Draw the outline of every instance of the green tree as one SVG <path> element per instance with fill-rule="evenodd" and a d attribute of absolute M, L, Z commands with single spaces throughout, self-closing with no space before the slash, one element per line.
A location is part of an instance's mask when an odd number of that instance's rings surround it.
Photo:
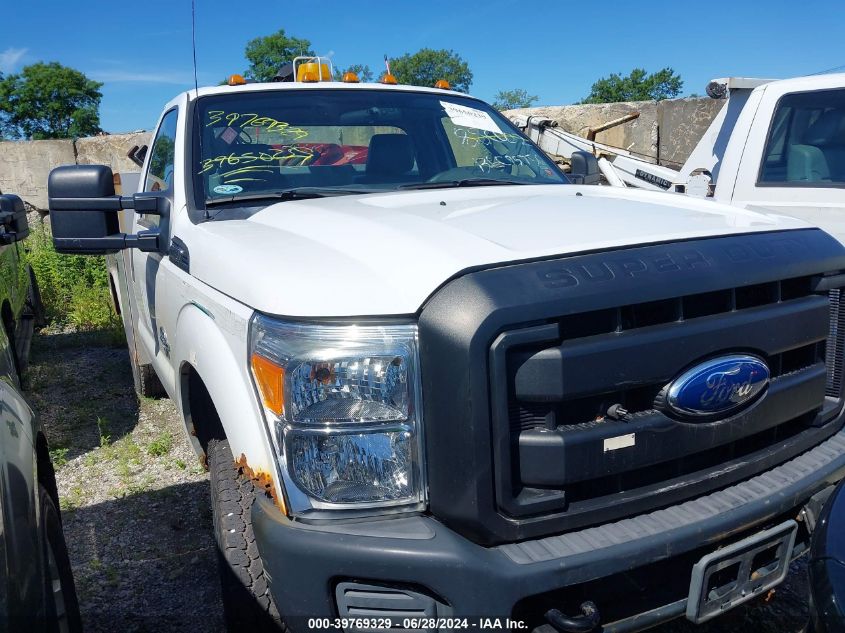
<path fill-rule="evenodd" d="M 679 95 L 683 87 L 683 81 L 680 76 L 675 73 L 672 68 L 667 67 L 649 75 L 644 69 L 638 68 L 633 69 L 629 75 L 624 77 L 619 74 L 613 73 L 608 77 L 600 79 L 593 84 L 589 95 L 581 103 L 605 103 L 627 101 L 637 101 L 660 100 L 673 98 Z"/>
<path fill-rule="evenodd" d="M 335 67 L 334 70 L 334 77 L 335 81 L 341 81 L 343 76 L 347 72 L 354 72 L 358 77 L 361 82 L 371 82 L 373 78 L 373 73 L 368 65 L 354 64 L 345 68 Z"/>
<path fill-rule="evenodd" d="M 69 138 L 92 135 L 99 132 L 99 107 L 102 95 L 99 89 L 103 84 L 89 79 L 81 72 L 55 62 L 47 63 L 40 62 L 23 68 L 22 73 L 9 75 L 0 80 L 0 111 L 4 116 L 0 124 L 7 135 L 13 138 L 51 139 L 56 138 Z"/>
<path fill-rule="evenodd" d="M 270 82 L 284 62 L 290 62 L 297 56 L 303 55 L 312 56 L 311 42 L 306 39 L 287 36 L 283 28 L 277 32 L 267 36 L 256 38 L 248 42 L 245 49 L 245 56 L 250 64 L 244 76 L 248 79 L 260 82 Z"/>
<path fill-rule="evenodd" d="M 500 111 L 521 108 L 529 108 L 540 98 L 535 95 L 529 95 L 527 91 L 518 88 L 510 90 L 502 90 L 496 93 L 492 106 Z"/>
<path fill-rule="evenodd" d="M 472 82 L 473 75 L 468 65 L 458 54 L 451 50 L 437 50 L 424 48 L 413 54 L 406 54 L 390 62 L 391 70 L 399 82 L 403 84 L 433 87 L 436 82 L 441 79 L 448 81 L 454 91 L 467 92 Z"/>

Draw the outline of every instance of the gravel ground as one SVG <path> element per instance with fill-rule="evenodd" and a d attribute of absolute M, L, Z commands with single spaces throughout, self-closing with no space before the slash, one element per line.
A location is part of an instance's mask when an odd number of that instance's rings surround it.
<path fill-rule="evenodd" d="M 211 524 L 207 475 L 186 440 L 179 416 L 171 400 L 136 399 L 124 339 L 99 333 L 79 334 L 57 332 L 37 335 L 25 384 L 28 396 L 44 423 L 56 469 L 66 536 L 86 632 L 197 631 L 223 631 L 216 552 Z"/>
<path fill-rule="evenodd" d="M 170 400 L 136 399 L 123 336 L 42 332 L 33 342 L 33 354 L 25 383 L 27 394 L 44 423 L 53 454 L 64 515 L 64 529 L 73 566 L 86 631 L 216 632 L 224 630 L 206 471 L 200 466 L 184 435 L 178 413 Z M 796 561 L 787 580 L 769 602 L 755 601 L 699 628 L 682 619 L 653 630 L 658 633 L 799 633 L 808 619 L 806 562 Z"/>

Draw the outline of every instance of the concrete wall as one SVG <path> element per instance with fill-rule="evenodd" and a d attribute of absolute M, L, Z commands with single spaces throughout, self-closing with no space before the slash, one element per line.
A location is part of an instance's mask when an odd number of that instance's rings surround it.
<path fill-rule="evenodd" d="M 59 165 L 74 164 L 76 160 L 73 141 L 67 140 L 49 140 L 45 141 L 11 142 L 0 142 L 0 191 L 19 195 L 27 202 L 39 209 L 47 209 L 46 183 L 51 168 Z"/>
<path fill-rule="evenodd" d="M 640 112 L 639 118 L 597 134 L 596 140 L 605 144 L 625 149 L 653 161 L 670 166 L 678 167 L 685 161 L 725 102 L 708 98 L 687 98 L 673 100 L 642 102 L 630 102 L 542 107 L 506 111 L 506 115 L 539 116 L 557 121 L 560 127 L 566 131 L 584 136 L 591 128 L 624 116 L 632 112 Z"/>
<path fill-rule="evenodd" d="M 48 209 L 47 192 L 47 181 L 50 170 L 60 165 L 77 164 L 108 164 L 115 171 L 139 171 L 138 167 L 125 156 L 132 145 L 141 145 L 149 142 L 150 133 L 129 134 L 102 136 L 70 140 L 20 141 L 0 142 L 0 192 L 15 193 L 36 209 L 44 211 Z"/>

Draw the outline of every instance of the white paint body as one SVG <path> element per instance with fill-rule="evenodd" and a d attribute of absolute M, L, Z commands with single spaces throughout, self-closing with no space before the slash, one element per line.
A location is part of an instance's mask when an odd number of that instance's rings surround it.
<path fill-rule="evenodd" d="M 504 186 L 379 193 L 276 203 L 243 220 L 192 222 L 187 211 L 186 187 L 191 187 L 185 154 L 190 132 L 184 115 L 194 93 L 184 93 L 167 105 L 164 112 L 179 107 L 172 217 L 162 239 L 180 238 L 190 250 L 190 275 L 172 263 L 166 255 L 127 249 L 109 259 L 131 351 L 141 363 L 151 363 L 172 400 L 185 412 L 180 374 L 187 364 L 195 368 L 206 384 L 236 457 L 243 454 L 252 468 L 277 475 L 274 441 L 265 422 L 248 367 L 249 322 L 255 312 L 302 318 L 397 315 L 415 315 L 440 285 L 466 269 L 528 259 L 681 239 L 807 227 L 804 222 L 726 206 L 698 199 L 622 188 L 539 185 Z M 304 84 L 275 84 L 255 86 L 206 88 L 199 95 L 230 91 L 310 89 Z M 146 228 L 141 217 L 130 212 L 123 217 L 125 231 L 136 232 Z M 321 83 L 316 87 L 361 90 L 368 86 Z M 144 186 L 145 163 L 140 184 Z"/>
<path fill-rule="evenodd" d="M 598 143 L 555 128 L 550 122 L 534 117 L 513 117 L 513 122 L 548 153 L 569 158 L 574 151 L 595 152 L 612 155 L 612 161 L 599 164 L 609 184 L 615 187 L 635 187 L 653 191 L 664 191 L 681 187 L 686 195 L 701 195 L 701 186 L 692 172 L 703 169 L 712 173 L 714 185 L 713 200 L 742 208 L 795 216 L 824 229 L 845 244 L 845 188 L 832 186 L 761 186 L 757 183 L 766 142 L 778 102 L 787 94 L 845 89 L 845 74 L 841 73 L 780 80 L 758 80 L 743 78 L 716 79 L 713 83 L 724 84 L 728 90 L 728 100 L 680 170 L 657 165 L 636 157 L 627 151 Z M 664 187 L 637 176 L 638 171 L 664 184 Z"/>
<path fill-rule="evenodd" d="M 759 186 L 757 182 L 765 145 L 776 107 L 781 98 L 788 94 L 836 89 L 845 89 L 845 74 L 841 73 L 774 81 L 756 88 L 752 91 L 734 127 L 721 160 L 714 195 L 716 201 L 744 208 L 775 212 L 802 218 L 824 229 L 845 244 L 845 187 L 819 187 Z"/>

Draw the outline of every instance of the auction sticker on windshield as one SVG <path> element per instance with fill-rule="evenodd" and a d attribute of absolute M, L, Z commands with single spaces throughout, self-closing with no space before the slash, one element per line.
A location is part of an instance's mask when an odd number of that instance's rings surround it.
<path fill-rule="evenodd" d="M 503 132 L 488 113 L 481 110 L 443 101 L 440 101 L 447 115 L 454 125 L 464 127 L 480 129 L 500 134 Z"/>
<path fill-rule="evenodd" d="M 231 195 L 239 193 L 243 191 L 243 188 L 237 185 L 230 185 L 224 184 L 213 187 L 213 191 L 216 193 L 221 194 Z"/>

